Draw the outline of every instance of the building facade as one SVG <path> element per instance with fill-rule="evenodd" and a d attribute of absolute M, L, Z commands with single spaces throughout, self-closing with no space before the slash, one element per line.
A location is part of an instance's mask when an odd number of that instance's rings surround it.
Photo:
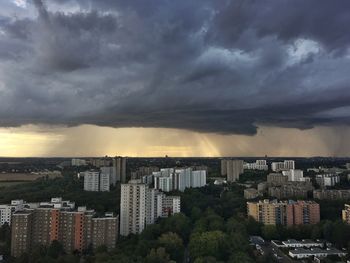
<path fill-rule="evenodd" d="M 262 223 L 266 225 L 277 225 L 279 224 L 289 226 L 307 224 L 317 224 L 320 220 L 320 213 L 319 206 L 316 202 L 310 201 L 281 201 L 279 202 L 276 200 L 271 201 L 267 200 L 255 202 L 247 202 L 247 206 L 248 216 L 252 217 L 257 221 Z"/>
<path fill-rule="evenodd" d="M 114 158 L 113 159 L 113 167 L 114 167 L 116 172 L 116 176 L 115 181 L 118 182 L 125 183 L 127 182 L 126 173 L 127 159 L 126 157 L 122 157 L 118 156 Z"/>
<path fill-rule="evenodd" d="M 115 248 L 118 235 L 118 217 L 111 215 L 96 219 L 94 210 L 88 210 L 84 207 L 81 207 L 76 210 L 59 209 L 50 207 L 39 207 L 39 208 L 19 210 L 13 214 L 13 222 L 11 226 L 11 256 L 18 257 L 26 252 L 30 252 L 32 249 L 41 245 L 48 246 L 55 240 L 61 243 L 66 253 L 71 253 L 75 251 L 81 252 L 91 246 L 94 248 L 103 245 L 110 249 Z"/>
<path fill-rule="evenodd" d="M 98 171 L 94 171 L 90 170 L 92 171 L 86 171 L 82 173 L 84 178 L 84 191 L 94 191 L 98 192 L 100 190 L 99 186 L 100 180 L 100 172 Z"/>
<path fill-rule="evenodd" d="M 235 182 L 239 180 L 239 176 L 244 172 L 243 167 L 243 160 L 226 160 L 227 180 L 227 182 Z"/>
<path fill-rule="evenodd" d="M 120 221 L 120 233 L 122 236 L 126 236 L 130 234 L 139 234 L 145 229 L 146 225 L 154 224 L 158 217 L 166 217 L 180 212 L 181 207 L 180 198 L 179 196 L 167 196 L 162 192 L 157 189 L 151 188 L 146 184 L 142 184 L 140 180 L 132 180 L 127 184 L 122 184 L 121 187 Z"/>
<path fill-rule="evenodd" d="M 342 211 L 342 218 L 343 222 L 348 223 L 346 224 L 350 224 L 350 204 L 346 204 L 345 203 L 344 208 Z"/>

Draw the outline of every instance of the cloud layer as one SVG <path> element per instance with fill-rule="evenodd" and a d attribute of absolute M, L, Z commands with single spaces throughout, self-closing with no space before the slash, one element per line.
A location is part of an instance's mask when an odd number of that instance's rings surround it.
<path fill-rule="evenodd" d="M 259 125 L 306 129 L 320 125 L 333 126 L 350 124 L 350 12 L 350 1 L 340 0 L 335 4 L 327 0 L 264 1 L 242 0 L 210 1 L 180 0 L 176 1 L 150 0 L 119 1 L 111 0 L 58 0 L 52 1 L 30 0 L 0 2 L 0 83 L 0 126 L 15 126 L 27 124 L 60 124 L 71 125 L 90 124 L 114 127 L 158 127 L 186 129 L 195 131 L 228 134 L 255 134 Z"/>

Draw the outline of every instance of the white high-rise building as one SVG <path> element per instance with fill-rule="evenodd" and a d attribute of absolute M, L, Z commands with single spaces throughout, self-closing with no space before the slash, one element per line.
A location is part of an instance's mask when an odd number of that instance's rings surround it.
<path fill-rule="evenodd" d="M 154 179 L 154 188 L 157 189 L 161 190 L 165 192 L 169 192 L 173 190 L 173 177 L 168 176 L 162 177 L 164 176 L 155 176 Z"/>
<path fill-rule="evenodd" d="M 84 177 L 84 191 L 99 191 L 100 173 L 99 171 L 87 171 L 83 173 L 82 173 Z"/>
<path fill-rule="evenodd" d="M 110 179 L 111 179 L 110 175 L 106 170 L 102 170 L 102 172 L 98 171 L 90 170 L 92 171 L 87 171 L 80 174 L 84 177 L 84 191 L 97 191 L 95 192 L 102 191 L 110 191 L 110 184 L 111 186 Z M 105 167 L 108 168 L 110 167 Z"/>
<path fill-rule="evenodd" d="M 180 212 L 180 197 L 176 196 L 170 196 L 168 197 L 163 193 L 156 189 L 150 188 L 139 180 L 132 180 L 127 184 L 121 184 L 120 225 L 120 233 L 122 236 L 126 236 L 132 233 L 137 234 L 142 232 L 146 225 L 155 223 L 156 219 L 159 217 L 165 217 Z"/>
<path fill-rule="evenodd" d="M 178 196 L 167 196 L 163 195 L 161 209 L 162 207 L 161 217 L 168 217 L 168 216 L 173 214 L 180 213 L 181 208 L 181 204 L 180 197 Z"/>
<path fill-rule="evenodd" d="M 282 171 L 282 174 L 286 176 L 288 176 L 288 181 L 303 181 L 303 171 L 301 170 L 296 169 L 292 169 L 287 171 Z"/>
<path fill-rule="evenodd" d="M 175 190 L 183 191 L 187 188 L 196 187 L 202 187 L 206 185 L 206 170 L 197 170 L 193 171 L 192 168 L 188 168 L 178 169 L 168 168 L 170 169 L 162 169 L 158 172 L 153 172 L 154 182 L 154 187 L 165 192 L 169 192 Z"/>
<path fill-rule="evenodd" d="M 244 169 L 253 170 L 268 170 L 268 166 L 266 162 L 266 160 L 256 160 L 256 162 L 254 163 L 244 163 Z"/>
<path fill-rule="evenodd" d="M 146 222 L 146 202 L 148 186 L 146 184 L 142 184 L 139 180 L 133 180 L 126 184 L 121 184 L 121 193 L 120 216 L 120 235 L 125 236 L 132 234 L 136 234 L 140 233 L 144 230 Z"/>
<path fill-rule="evenodd" d="M 196 188 L 198 187 L 202 187 L 206 185 L 206 171 L 204 170 L 199 170 L 197 171 L 192 171 L 191 178 L 191 182 L 190 187 Z"/>
<path fill-rule="evenodd" d="M 278 172 L 284 170 L 284 163 L 282 162 L 272 162 L 271 165 L 271 170 L 275 172 Z"/>
<path fill-rule="evenodd" d="M 109 174 L 100 173 L 100 178 L 99 191 L 110 191 L 110 178 Z"/>
<path fill-rule="evenodd" d="M 0 226 L 1 226 L 6 223 L 10 225 L 11 225 L 11 222 L 12 214 L 17 211 L 22 210 L 23 210 L 24 205 L 24 201 L 22 200 L 12 200 L 10 205 L 4 204 L 6 205 L 0 205 Z"/>
<path fill-rule="evenodd" d="M 287 170 L 295 170 L 295 161 L 293 160 L 284 160 L 284 169 Z"/>
<path fill-rule="evenodd" d="M 295 170 L 295 161 L 293 160 L 284 160 L 284 162 L 273 162 L 271 163 L 271 167 L 272 171 L 277 172 L 282 171 Z"/>
<path fill-rule="evenodd" d="M 101 173 L 102 174 L 108 175 L 109 177 L 109 181 L 110 185 L 111 185 L 115 186 L 117 182 L 117 180 L 116 167 L 112 166 L 106 167 L 100 167 Z"/>

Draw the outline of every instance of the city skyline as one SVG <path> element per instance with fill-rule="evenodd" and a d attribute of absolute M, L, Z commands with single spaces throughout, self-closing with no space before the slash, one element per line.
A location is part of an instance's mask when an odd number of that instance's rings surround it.
<path fill-rule="evenodd" d="M 215 157 L 226 156 L 330 156 L 335 157 L 350 156 L 350 76 L 347 71 L 350 66 L 350 29 L 345 25 L 350 24 L 349 1 L 341 0 L 336 6 L 327 0 L 298 1 L 273 1 L 266 3 L 255 1 L 231 0 L 221 4 L 211 0 L 197 1 L 130 1 L 86 0 L 9 0 L 0 2 L 0 156 L 13 157 L 97 156 L 116 155 L 141 157 L 176 156 L 180 157 L 203 156 Z"/>

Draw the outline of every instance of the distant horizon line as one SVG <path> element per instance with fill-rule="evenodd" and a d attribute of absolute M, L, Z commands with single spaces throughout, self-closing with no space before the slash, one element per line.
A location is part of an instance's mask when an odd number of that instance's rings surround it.
<path fill-rule="evenodd" d="M 107 156 L 22 156 L 18 157 L 12 156 L 0 156 L 0 159 L 6 159 L 4 158 L 13 159 L 37 159 L 41 158 L 50 159 L 77 159 L 81 158 L 83 159 L 90 158 L 94 159 L 103 158 L 111 158 L 118 157 L 146 159 L 151 158 L 175 158 L 179 159 L 202 158 L 210 159 L 225 158 L 241 158 L 239 159 L 247 158 L 252 159 L 256 158 L 265 159 L 276 159 L 291 158 L 308 159 L 321 158 L 344 159 L 350 159 L 350 156 L 189 156 L 185 157 L 177 156 L 125 156 L 119 155 L 111 156 L 105 155 Z"/>

